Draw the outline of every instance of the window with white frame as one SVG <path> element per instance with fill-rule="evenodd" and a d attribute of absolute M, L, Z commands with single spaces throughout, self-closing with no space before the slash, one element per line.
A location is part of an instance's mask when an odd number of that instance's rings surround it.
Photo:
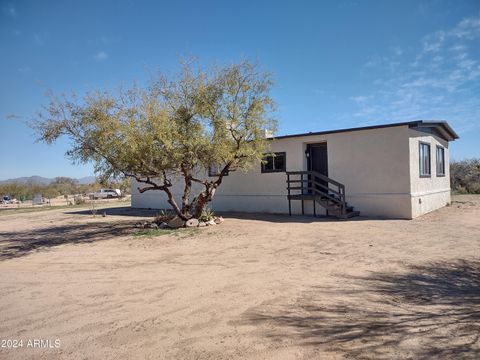
<path fill-rule="evenodd" d="M 430 150 L 431 148 L 429 143 L 420 142 L 419 145 L 419 163 L 420 177 L 430 177 L 431 175 L 431 154 Z"/>
<path fill-rule="evenodd" d="M 445 150 L 442 146 L 437 146 L 436 149 L 436 168 L 437 176 L 445 176 Z"/>

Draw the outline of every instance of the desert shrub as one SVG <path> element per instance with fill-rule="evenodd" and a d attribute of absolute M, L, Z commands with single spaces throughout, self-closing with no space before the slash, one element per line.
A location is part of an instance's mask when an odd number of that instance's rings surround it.
<path fill-rule="evenodd" d="M 45 198 L 52 198 L 61 195 L 78 193 L 76 184 L 74 179 L 64 178 L 56 178 L 53 182 L 47 185 L 30 181 L 26 182 L 16 182 L 0 184 L 0 195 L 9 195 L 16 198 L 24 198 L 30 200 L 32 199 L 34 194 L 41 194 Z"/>
<path fill-rule="evenodd" d="M 102 187 L 106 187 L 99 183 L 91 184 L 80 184 L 74 179 L 63 177 L 58 177 L 49 184 L 42 184 L 34 182 L 13 182 L 0 184 L 0 196 L 9 195 L 14 198 L 24 198 L 27 200 L 32 200 L 34 193 L 42 194 L 43 197 L 49 199 L 62 195 L 63 197 L 76 194 L 84 194 L 95 191 Z M 129 184 L 126 180 L 121 189 L 128 189 Z M 113 183 L 107 187 L 117 188 L 117 184 Z"/>
<path fill-rule="evenodd" d="M 470 185 L 469 189 L 469 193 L 474 194 L 480 194 L 480 182 L 476 182 L 478 183 L 474 183 Z"/>
<path fill-rule="evenodd" d="M 200 221 L 207 222 L 215 219 L 215 215 L 213 211 L 209 208 L 208 207 L 204 209 L 201 216 L 198 220 Z"/>
<path fill-rule="evenodd" d="M 480 159 L 469 159 L 461 161 L 455 161 L 451 162 L 450 168 L 451 186 L 453 190 L 457 193 L 462 194 L 480 194 Z"/>
<path fill-rule="evenodd" d="M 460 185 L 456 186 L 455 188 L 452 186 L 453 191 L 457 194 L 468 194 L 468 192 L 466 188 Z"/>
<path fill-rule="evenodd" d="M 74 196 L 74 201 L 75 205 L 81 205 L 86 203 L 85 199 L 80 195 L 76 195 L 78 196 Z"/>

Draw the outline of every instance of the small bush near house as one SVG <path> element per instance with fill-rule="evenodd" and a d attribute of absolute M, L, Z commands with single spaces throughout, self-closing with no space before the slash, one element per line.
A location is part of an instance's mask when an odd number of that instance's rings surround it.
<path fill-rule="evenodd" d="M 476 158 L 459 161 L 455 161 L 451 162 L 450 167 L 451 188 L 455 192 L 461 194 L 480 194 L 480 159 Z"/>
<path fill-rule="evenodd" d="M 198 220 L 204 222 L 208 222 L 214 220 L 215 220 L 215 215 L 213 211 L 209 208 L 205 208 L 201 216 Z"/>

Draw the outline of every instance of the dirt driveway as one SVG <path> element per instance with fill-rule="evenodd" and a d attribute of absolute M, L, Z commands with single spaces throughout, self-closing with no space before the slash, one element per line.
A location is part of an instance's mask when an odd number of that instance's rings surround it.
<path fill-rule="evenodd" d="M 459 196 L 450 206 L 412 221 L 376 220 L 360 218 L 352 221 L 319 220 L 308 217 L 228 215 L 223 225 L 156 237 L 133 236 L 132 222 L 149 214 L 115 209 L 107 210 L 107 216 L 93 218 L 88 212 L 60 210 L 0 215 L 0 340 L 23 340 L 23 347 L 14 348 L 0 347 L 0 358 L 21 359 L 366 359 L 479 359 L 480 353 L 480 196 Z"/>

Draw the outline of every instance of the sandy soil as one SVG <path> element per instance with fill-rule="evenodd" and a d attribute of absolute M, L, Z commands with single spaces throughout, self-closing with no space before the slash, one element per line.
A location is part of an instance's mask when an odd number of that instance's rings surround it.
<path fill-rule="evenodd" d="M 151 238 L 133 236 L 132 222 L 149 214 L 116 209 L 107 209 L 107 216 L 94 218 L 87 212 L 61 210 L 0 215 L 0 339 L 22 339 L 25 347 L 14 349 L 0 348 L 0 358 L 23 359 L 406 359 L 414 358 L 479 359 L 480 353 L 480 196 L 455 197 L 452 205 L 412 221 L 377 220 L 361 218 L 351 221 L 320 220 L 308 217 L 228 215 L 223 225 Z M 60 340 L 60 348 L 28 348 L 28 339 Z"/>

